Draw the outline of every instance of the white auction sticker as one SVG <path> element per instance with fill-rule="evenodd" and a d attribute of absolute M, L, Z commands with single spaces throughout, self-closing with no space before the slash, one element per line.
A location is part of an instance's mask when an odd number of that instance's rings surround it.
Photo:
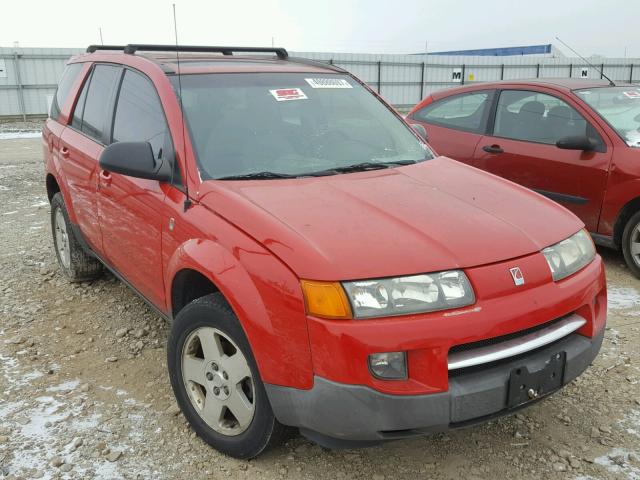
<path fill-rule="evenodd" d="M 348 89 L 353 88 L 351 84 L 346 80 L 338 78 L 305 78 L 306 82 L 314 89 Z"/>
<path fill-rule="evenodd" d="M 286 101 L 307 99 L 308 98 L 303 91 L 299 88 L 286 88 L 282 89 L 268 90 L 277 101 Z"/>
<path fill-rule="evenodd" d="M 627 97 L 633 99 L 640 99 L 640 90 L 634 90 L 636 91 L 631 90 L 633 91 L 624 91 L 623 94 Z"/>

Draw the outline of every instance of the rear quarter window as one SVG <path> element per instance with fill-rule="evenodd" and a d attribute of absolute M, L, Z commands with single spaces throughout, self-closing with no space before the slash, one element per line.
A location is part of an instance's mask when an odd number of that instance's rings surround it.
<path fill-rule="evenodd" d="M 60 114 L 61 109 L 71 92 L 71 89 L 81 70 L 82 70 L 83 63 L 75 63 L 67 65 L 62 75 L 52 102 L 49 114 L 50 118 L 57 120 Z"/>
<path fill-rule="evenodd" d="M 476 133 L 480 133 L 485 130 L 487 113 L 491 102 L 492 95 L 492 91 L 475 91 L 467 93 L 460 94 L 438 100 L 426 106 L 420 110 L 413 114 L 413 118 L 419 121 L 444 127 Z"/>

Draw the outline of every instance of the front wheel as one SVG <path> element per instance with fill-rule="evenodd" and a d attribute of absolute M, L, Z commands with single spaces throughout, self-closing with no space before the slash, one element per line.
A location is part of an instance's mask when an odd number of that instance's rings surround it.
<path fill-rule="evenodd" d="M 628 267 L 637 278 L 640 278 L 640 212 L 636 212 L 628 221 L 625 227 L 622 238 L 622 248 L 624 257 Z"/>
<path fill-rule="evenodd" d="M 173 324 L 168 346 L 168 363 L 170 379 L 177 402 L 191 426 L 202 439 L 221 452 L 236 458 L 246 459 L 257 456 L 267 447 L 278 442 L 287 430 L 275 419 L 247 339 L 237 319 L 227 303 L 220 294 L 212 294 L 193 301 L 178 314 Z"/>

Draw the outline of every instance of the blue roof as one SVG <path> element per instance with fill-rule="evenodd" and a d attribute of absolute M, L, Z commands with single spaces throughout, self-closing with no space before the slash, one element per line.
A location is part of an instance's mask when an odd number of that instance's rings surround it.
<path fill-rule="evenodd" d="M 465 55 L 470 56 L 508 56 L 519 55 L 542 54 L 546 54 L 551 53 L 552 45 L 550 44 L 543 45 L 522 46 L 510 47 L 492 48 L 482 49 L 460 50 L 454 51 L 428 52 L 429 55 L 444 55 L 461 56 Z"/>

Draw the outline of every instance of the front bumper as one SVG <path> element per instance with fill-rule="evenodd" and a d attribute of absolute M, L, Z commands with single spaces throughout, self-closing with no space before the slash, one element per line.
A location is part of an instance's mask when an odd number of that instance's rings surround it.
<path fill-rule="evenodd" d="M 338 383 L 316 376 L 313 389 L 303 390 L 273 385 L 266 385 L 267 393 L 276 418 L 283 424 L 299 427 L 304 435 L 316 442 L 327 447 L 356 446 L 442 431 L 465 426 L 497 416 L 508 414 L 530 403 L 511 408 L 507 407 L 507 396 L 510 373 L 516 368 L 526 367 L 530 372 L 541 371 L 552 356 L 562 352 L 566 352 L 566 362 L 562 382 L 563 386 L 581 374 L 595 358 L 601 346 L 604 333 L 604 328 L 595 337 L 591 338 L 574 333 L 552 344 L 529 353 L 487 365 L 479 371 L 475 369 L 463 370 L 450 377 L 448 391 L 423 395 L 393 395 L 382 393 L 366 386 Z"/>

